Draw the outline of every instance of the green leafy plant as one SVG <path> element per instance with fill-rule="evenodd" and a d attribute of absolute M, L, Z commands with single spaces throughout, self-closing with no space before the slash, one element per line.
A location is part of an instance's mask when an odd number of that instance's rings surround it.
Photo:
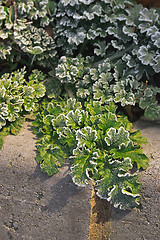
<path fill-rule="evenodd" d="M 71 97 L 75 97 L 86 100 L 93 99 L 98 100 L 104 103 L 108 103 L 113 100 L 116 104 L 120 103 L 122 107 L 129 105 L 135 106 L 137 103 L 144 111 L 144 115 L 152 117 L 152 119 L 159 117 L 160 112 L 160 107 L 157 102 L 156 97 L 157 93 L 160 93 L 160 88 L 151 85 L 147 85 L 143 82 L 137 80 L 135 76 L 131 74 L 124 76 L 120 75 L 123 69 L 120 62 L 115 65 L 111 63 L 108 59 L 94 67 L 90 57 L 85 58 L 80 55 L 75 58 L 67 57 L 63 56 L 59 61 L 59 63 L 55 70 L 56 77 L 65 87 Z M 50 75 L 54 74 L 52 70 Z"/>
<path fill-rule="evenodd" d="M 148 165 L 148 159 L 143 153 L 141 147 L 142 143 L 146 143 L 146 139 L 142 137 L 139 130 L 132 132 L 132 124 L 128 121 L 126 117 L 120 115 L 116 115 L 116 105 L 112 102 L 106 104 L 96 101 L 86 102 L 84 106 L 79 102 L 71 98 L 66 101 L 59 101 L 53 100 L 49 102 L 44 101 L 36 116 L 36 120 L 33 124 L 35 127 L 35 132 L 39 138 L 37 145 L 37 161 L 40 165 L 43 172 L 47 172 L 48 176 L 57 172 L 64 162 L 67 157 L 71 162 L 71 176 L 76 185 L 83 186 L 91 182 L 95 187 L 97 195 L 108 200 L 116 207 L 123 209 L 139 205 L 139 192 L 140 186 L 137 173 L 133 173 L 133 165 L 136 164 L 138 169 L 142 168 L 146 169 Z"/>
<path fill-rule="evenodd" d="M 58 6 L 56 16 L 57 21 L 56 28 L 56 36 L 57 48 L 60 48 L 63 55 L 57 67 L 56 74 L 61 82 L 75 84 L 78 92 L 78 96 L 87 96 L 94 91 L 94 97 L 110 101 L 111 100 L 121 104 L 123 107 L 130 105 L 135 106 L 135 104 L 145 111 L 145 115 L 154 119 L 158 117 L 160 113 L 160 109 L 156 97 L 160 90 L 154 79 L 154 75 L 160 72 L 159 63 L 160 54 L 159 49 L 159 42 L 158 37 L 160 33 L 160 20 L 158 11 L 154 9 L 149 9 L 145 8 L 141 5 L 136 4 L 135 0 L 127 0 L 123 1 L 119 0 L 87 1 L 74 1 L 60 0 Z M 86 66 L 85 61 L 76 56 L 80 53 L 84 58 L 92 57 L 92 64 Z M 98 69 L 93 69 L 94 66 L 98 66 Z M 111 77 L 110 72 L 114 73 Z M 147 88 L 145 85 L 147 82 Z"/>
<path fill-rule="evenodd" d="M 53 1 L 31 1 L 21 1 L 17 0 L 15 1 L 1 1 L 0 4 L 0 55 L 1 63 L 7 67 L 12 70 L 17 68 L 18 64 L 22 64 L 28 66 L 28 67 L 32 66 L 35 62 L 39 65 L 45 67 L 50 67 L 55 65 L 52 60 L 56 54 L 56 46 L 53 37 L 53 24 L 54 16 L 56 9 L 56 3 Z M 52 27 L 49 26 L 52 25 Z"/>
<path fill-rule="evenodd" d="M 44 76 L 43 73 L 37 70 L 33 70 L 33 71 L 28 78 L 29 81 L 26 80 L 25 77 L 26 72 L 24 68 L 23 69 L 16 71 L 11 74 L 7 73 L 3 75 L 0 79 L 0 134 L 3 139 L 4 132 L 5 134 L 7 130 L 3 131 L 3 127 L 6 126 L 8 130 L 7 131 L 7 132 L 11 132 L 13 134 L 17 134 L 20 129 L 21 123 L 23 122 L 23 118 L 21 117 L 25 112 L 29 112 L 33 111 L 36 106 L 36 104 L 40 98 L 41 99 L 45 94 L 45 87 L 42 82 L 44 80 Z M 9 124 L 9 129 L 8 127 Z"/>

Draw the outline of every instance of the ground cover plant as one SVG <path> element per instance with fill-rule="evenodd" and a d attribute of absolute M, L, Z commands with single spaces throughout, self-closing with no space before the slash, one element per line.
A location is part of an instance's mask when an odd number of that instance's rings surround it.
<path fill-rule="evenodd" d="M 142 145 L 147 140 L 142 137 L 139 130 L 133 132 L 131 123 L 128 118 L 133 121 L 136 117 L 133 111 L 139 111 L 146 116 L 155 119 L 160 115 L 159 96 L 160 90 L 159 86 L 160 60 L 160 17 L 158 9 L 149 9 L 137 4 L 135 0 L 103 0 L 99 1 L 93 0 L 45 0 L 41 1 L 37 0 L 22 1 L 16 0 L 2 0 L 0 4 L 0 99 L 0 145 L 3 145 L 3 136 L 9 132 L 17 133 L 20 128 L 24 113 L 34 111 L 35 117 L 35 133 L 38 137 L 37 146 L 37 161 L 40 165 L 41 169 L 49 175 L 55 174 L 68 158 L 71 163 L 71 175 L 75 184 L 83 186 L 87 184 L 92 183 L 98 196 L 111 202 L 114 206 L 123 209 L 138 206 L 140 198 L 140 184 L 138 180 L 138 170 L 148 168 L 148 158 L 143 154 Z"/>
<path fill-rule="evenodd" d="M 7 73 L 3 74 L 0 80 L 0 147 L 2 147 L 3 141 L 3 136 L 10 132 L 16 135 L 19 131 L 24 118 L 23 117 L 24 113 L 33 111 L 36 106 L 36 104 L 40 98 L 42 98 L 45 94 L 45 87 L 40 81 L 44 80 L 44 75 L 40 71 L 34 70 L 33 71 L 28 78 L 28 81 L 26 81 L 25 76 L 26 72 L 24 68 L 22 70 L 13 72 L 11 74 Z"/>

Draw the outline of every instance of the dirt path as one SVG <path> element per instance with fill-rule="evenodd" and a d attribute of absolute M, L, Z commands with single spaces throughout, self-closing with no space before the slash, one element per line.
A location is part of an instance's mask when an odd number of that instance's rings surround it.
<path fill-rule="evenodd" d="M 50 177 L 41 172 L 35 160 L 36 153 L 35 148 L 36 138 L 32 131 L 32 123 L 28 121 L 23 124 L 21 132 L 16 136 L 6 136 L 4 146 L 0 153 L 0 240 L 87 240 L 89 232 L 90 204 L 89 200 L 91 196 L 90 190 L 86 188 L 79 188 L 73 183 L 69 174 L 69 167 L 67 163 L 58 174 Z"/>
<path fill-rule="evenodd" d="M 111 229 L 110 239 L 113 240 L 160 240 L 160 120 L 154 121 L 144 120 L 140 120 L 134 124 L 134 127 L 140 129 L 143 136 L 147 137 L 149 143 L 144 146 L 144 153 L 149 157 L 150 161 L 150 165 L 148 169 L 144 171 L 140 172 L 141 190 L 141 205 L 140 209 L 135 209 L 131 211 L 123 211 L 112 209 L 111 225 L 112 231 Z"/>

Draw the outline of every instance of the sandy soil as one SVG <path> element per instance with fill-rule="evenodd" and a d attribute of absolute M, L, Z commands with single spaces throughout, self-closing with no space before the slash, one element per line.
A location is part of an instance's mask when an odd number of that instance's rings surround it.
<path fill-rule="evenodd" d="M 91 196 L 91 191 L 87 188 L 79 188 L 73 183 L 69 174 L 69 167 L 67 163 L 60 171 L 61 172 L 49 178 L 46 174 L 42 173 L 35 160 L 36 152 L 35 144 L 36 140 L 35 136 L 32 131 L 32 123 L 28 121 L 23 124 L 21 132 L 16 136 L 6 136 L 3 148 L 0 152 L 0 240 L 87 240 L 89 232 L 90 210 L 90 204 L 89 200 Z"/>
<path fill-rule="evenodd" d="M 147 170 L 140 172 L 141 190 L 141 205 L 139 209 L 134 209 L 130 211 L 121 211 L 113 208 L 107 202 L 101 201 L 93 193 L 91 199 L 91 187 L 81 188 L 74 185 L 69 174 L 69 165 L 67 162 L 59 173 L 51 177 L 41 172 L 35 160 L 36 152 L 35 144 L 36 138 L 32 130 L 32 119 L 27 119 L 20 133 L 16 136 L 11 135 L 5 137 L 5 143 L 0 153 L 0 240 L 91 240 L 160 240 L 160 179 L 160 120 L 156 121 L 151 121 L 143 119 L 134 124 L 134 128 L 141 129 L 142 135 L 147 137 L 149 143 L 144 146 L 144 151 L 150 159 L 150 165 Z"/>

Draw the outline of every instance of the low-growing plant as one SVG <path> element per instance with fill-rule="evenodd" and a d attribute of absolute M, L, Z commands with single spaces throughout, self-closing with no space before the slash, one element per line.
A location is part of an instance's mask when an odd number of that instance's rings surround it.
<path fill-rule="evenodd" d="M 160 93 L 160 88 L 150 85 L 141 81 L 137 81 L 136 77 L 132 74 L 130 75 L 122 76 L 123 67 L 119 62 L 115 65 L 111 63 L 108 59 L 99 64 L 95 68 L 89 57 L 85 59 L 80 55 L 75 58 L 65 57 L 66 56 L 61 57 L 58 65 L 55 70 L 50 72 L 50 75 L 56 75 L 57 81 L 55 78 L 54 82 L 58 81 L 66 87 L 68 93 L 72 97 L 76 97 L 85 101 L 92 99 L 98 100 L 104 103 L 108 103 L 113 101 L 117 104 L 120 103 L 122 107 L 129 105 L 134 105 L 138 104 L 140 108 L 144 110 L 144 115 L 149 116 L 153 119 L 157 118 L 160 114 L 160 107 L 156 98 L 157 93 Z"/>
<path fill-rule="evenodd" d="M 56 48 L 55 42 L 53 38 L 53 30 L 54 22 L 53 24 L 54 17 L 56 10 L 56 2 L 48 0 L 42 1 L 23 0 L 9 1 L 4 0 L 0 2 L 0 60 L 2 65 L 9 71 L 15 69 L 20 65 L 24 65 L 30 67 L 34 64 L 48 68 L 54 66 L 53 58 L 55 58 L 56 52 L 55 48 Z"/>
<path fill-rule="evenodd" d="M 135 104 L 145 111 L 145 115 L 154 119 L 158 117 L 160 113 L 160 108 L 156 99 L 157 94 L 160 90 L 157 86 L 159 86 L 154 79 L 154 75 L 160 72 L 160 66 L 159 62 L 160 58 L 159 45 L 160 23 L 159 12 L 154 9 L 149 9 L 145 8 L 141 5 L 136 4 L 134 0 L 109 0 L 97 1 L 93 0 L 89 1 L 81 0 L 74 1 L 66 0 L 61 0 L 58 4 L 56 17 L 57 21 L 56 28 L 56 36 L 57 47 L 60 48 L 63 55 L 57 67 L 56 74 L 59 79 L 62 83 L 76 85 L 78 96 L 85 97 L 94 92 L 94 99 L 100 98 L 108 101 L 112 100 L 120 104 L 124 107 L 130 105 L 134 106 Z M 79 53 L 84 58 L 93 57 L 89 65 L 85 65 L 85 60 L 77 56 Z M 96 70 L 93 66 L 97 66 Z"/>
<path fill-rule="evenodd" d="M 16 71 L 10 74 L 6 72 L 0 79 L 0 135 L 2 139 L 7 132 L 11 132 L 13 134 L 17 134 L 23 120 L 22 116 L 23 116 L 25 112 L 30 112 L 34 110 L 39 99 L 41 99 L 45 94 L 45 87 L 42 82 L 44 79 L 44 74 L 38 70 L 34 70 L 29 76 L 27 81 L 25 77 L 26 72 L 24 68 Z M 5 130 L 4 130 L 3 126 L 6 126 Z"/>
<path fill-rule="evenodd" d="M 71 98 L 66 101 L 59 101 L 55 100 L 43 102 L 41 107 L 36 114 L 36 119 L 33 124 L 35 127 L 35 132 L 38 136 L 37 149 L 38 153 L 36 158 L 41 167 L 41 170 L 49 175 L 55 174 L 63 164 L 65 159 L 69 158 L 71 162 L 71 176 L 76 185 L 83 186 L 91 182 L 96 190 L 97 195 L 108 200 L 116 207 L 123 209 L 137 206 L 139 203 L 139 196 L 140 185 L 138 181 L 138 176 L 136 172 L 132 173 L 135 163 L 138 169 L 142 168 L 146 169 L 148 165 L 148 158 L 143 153 L 141 147 L 142 143 L 146 143 L 146 139 L 142 137 L 140 131 L 132 131 L 132 124 L 128 121 L 126 117 L 116 114 L 116 107 L 114 103 L 104 104 L 99 101 L 94 101 L 86 102 L 83 107 L 82 104 L 74 99 Z"/>

